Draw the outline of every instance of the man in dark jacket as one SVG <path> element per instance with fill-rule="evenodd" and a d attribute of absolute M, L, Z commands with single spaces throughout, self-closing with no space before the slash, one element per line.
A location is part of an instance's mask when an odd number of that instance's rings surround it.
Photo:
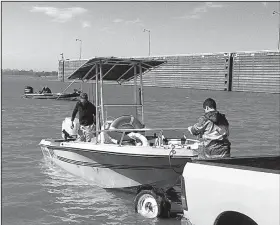
<path fill-rule="evenodd" d="M 41 92 L 38 93 L 51 93 L 51 91 L 49 87 L 45 86 L 44 86 Z"/>
<path fill-rule="evenodd" d="M 49 87 L 46 86 L 45 88 L 45 92 L 43 93 L 52 93 Z"/>
<path fill-rule="evenodd" d="M 75 127 L 74 126 L 73 122 L 76 116 L 77 112 L 79 112 L 79 118 L 80 130 L 78 136 L 78 140 L 83 141 L 90 142 L 93 136 L 93 132 L 95 127 L 95 122 L 96 108 L 92 103 L 88 101 L 88 95 L 85 93 L 81 93 L 80 96 L 80 101 L 77 102 L 72 114 L 72 124 L 71 128 Z"/>
<path fill-rule="evenodd" d="M 203 144 L 200 152 L 200 156 L 204 158 L 217 158 L 230 157 L 230 146 L 231 144 L 228 139 L 229 133 L 229 124 L 224 114 L 222 114 L 216 110 L 216 103 L 213 99 L 209 98 L 204 101 L 203 106 L 205 114 L 199 118 L 197 123 L 194 125 L 189 127 L 188 129 L 190 133 L 197 136 L 198 134 L 202 138 Z"/>

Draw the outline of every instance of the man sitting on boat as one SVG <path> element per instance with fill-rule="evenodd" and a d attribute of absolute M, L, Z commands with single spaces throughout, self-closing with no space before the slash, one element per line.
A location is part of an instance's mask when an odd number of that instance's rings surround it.
<path fill-rule="evenodd" d="M 79 119 L 80 129 L 78 133 L 78 141 L 81 141 L 90 142 L 93 137 L 93 132 L 95 129 L 95 125 L 96 107 L 89 101 L 88 100 L 88 95 L 85 93 L 81 93 L 80 96 L 80 101 L 77 102 L 72 114 L 72 119 L 71 117 L 72 124 L 71 128 L 72 130 L 74 126 L 73 122 L 76 116 L 77 112 L 79 112 Z"/>
<path fill-rule="evenodd" d="M 49 87 L 45 86 L 43 88 L 39 93 L 51 93 L 51 91 Z"/>
<path fill-rule="evenodd" d="M 228 139 L 229 133 L 229 124 L 224 114 L 222 114 L 216 110 L 216 103 L 213 99 L 209 98 L 204 101 L 203 106 L 205 114 L 199 118 L 197 123 L 194 125 L 187 128 L 191 134 L 202 137 L 203 145 L 200 150 L 199 156 L 203 158 L 217 158 L 230 157 L 230 146 L 231 144 Z"/>

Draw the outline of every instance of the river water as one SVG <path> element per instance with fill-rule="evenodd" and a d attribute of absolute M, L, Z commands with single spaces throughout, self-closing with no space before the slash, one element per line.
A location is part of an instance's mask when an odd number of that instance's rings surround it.
<path fill-rule="evenodd" d="M 135 213 L 133 207 L 133 195 L 126 193 L 108 191 L 88 184 L 84 181 L 67 173 L 59 168 L 49 164 L 44 160 L 38 144 L 42 138 L 51 138 L 61 137 L 61 124 L 64 118 L 71 115 L 75 102 L 67 101 L 21 99 L 26 84 L 32 86 L 37 90 L 47 84 L 53 92 L 61 92 L 69 83 L 49 81 L 50 78 L 36 78 L 24 76 L 2 76 L 2 206 L 2 223 L 6 225 L 29 225 L 48 224 L 52 225 L 83 224 L 180 224 L 180 220 L 176 218 L 170 219 L 146 219 Z M 230 140 L 232 144 L 232 155 L 237 156 L 268 154 L 273 155 L 279 155 L 279 113 L 279 95 L 275 94 L 207 91 L 183 89 L 145 87 L 145 123 L 150 127 L 187 127 L 196 122 L 198 116 L 203 113 L 202 104 L 205 99 L 212 96 L 217 102 L 218 110 L 226 114 L 230 124 Z M 132 103 L 132 86 L 106 85 L 104 89 L 106 104 L 119 103 L 123 104 Z M 126 108 L 112 110 L 108 116 L 118 116 L 122 114 L 127 114 Z M 83 90 L 92 92 L 92 86 L 84 83 Z M 81 84 L 75 84 L 69 89 L 79 88 Z"/>

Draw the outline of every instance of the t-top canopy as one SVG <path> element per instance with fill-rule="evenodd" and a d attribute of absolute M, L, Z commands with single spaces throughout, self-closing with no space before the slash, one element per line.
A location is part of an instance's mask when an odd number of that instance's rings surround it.
<path fill-rule="evenodd" d="M 137 66 L 136 73 L 134 71 L 134 66 L 136 65 L 141 65 L 142 73 L 144 73 L 166 62 L 162 60 L 140 59 L 128 58 L 104 57 L 97 57 L 89 60 L 69 76 L 68 79 L 73 80 L 73 79 L 88 80 L 96 80 L 96 66 L 98 66 L 98 74 L 100 73 L 100 64 L 102 69 L 102 76 L 103 80 L 112 81 L 116 81 L 121 83 L 129 80 L 133 78 L 135 73 L 137 77 L 140 73 L 140 68 Z M 98 75 L 98 80 L 100 78 Z"/>

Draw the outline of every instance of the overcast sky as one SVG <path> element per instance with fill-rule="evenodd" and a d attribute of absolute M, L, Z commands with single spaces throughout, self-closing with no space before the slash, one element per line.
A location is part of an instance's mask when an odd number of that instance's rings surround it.
<path fill-rule="evenodd" d="M 148 32 L 143 32 L 143 28 L 151 30 L 151 55 L 166 55 L 198 53 L 248 51 L 261 50 L 277 50 L 279 15 L 271 15 L 274 10 L 279 11 L 278 2 L 136 2 L 29 2 L 2 2 L 2 68 L 10 68 L 44 70 L 57 70 L 60 53 L 64 53 L 65 58 L 79 59 L 79 43 L 75 38 L 82 39 L 82 58 L 86 59 L 96 56 L 148 56 Z"/>

